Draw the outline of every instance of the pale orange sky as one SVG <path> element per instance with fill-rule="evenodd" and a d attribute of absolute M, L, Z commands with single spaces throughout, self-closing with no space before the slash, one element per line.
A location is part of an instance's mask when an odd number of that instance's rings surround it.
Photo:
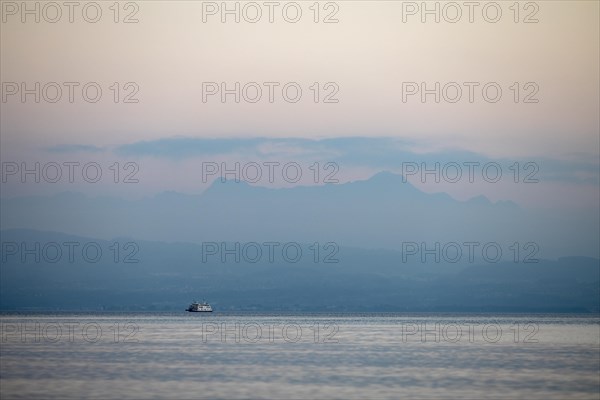
<path fill-rule="evenodd" d="M 104 14 L 97 24 L 86 23 L 76 11 L 72 25 L 64 19 L 57 23 L 21 23 L 18 16 L 7 15 L 1 26 L 1 82 L 98 82 L 104 90 L 101 101 L 94 104 L 62 101 L 56 104 L 21 102 L 14 96 L 2 105 L 2 144 L 118 144 L 180 135 L 206 137 L 290 137 L 387 136 L 426 140 L 431 146 L 461 148 L 496 156 L 561 156 L 579 152 L 598 153 L 599 65 L 599 3 L 595 1 L 538 1 L 537 24 L 514 23 L 510 2 L 500 2 L 504 14 L 498 24 L 487 23 L 476 10 L 473 24 L 464 18 L 457 23 L 420 23 L 418 15 L 402 24 L 402 3 L 385 1 L 337 1 L 336 24 L 313 23 L 310 2 L 300 2 L 304 15 L 298 24 L 286 23 L 276 10 L 274 23 L 268 23 L 265 16 L 257 23 L 221 23 L 217 14 L 202 24 L 202 1 L 139 2 L 138 24 L 115 24 L 108 8 L 112 2 L 101 2 Z M 304 90 L 302 101 L 291 105 L 280 98 L 272 104 L 264 100 L 255 104 L 212 101 L 202 103 L 202 82 L 298 82 Z M 498 82 L 504 91 L 502 100 L 491 105 L 479 96 L 473 104 L 463 100 L 455 104 L 441 103 L 402 102 L 402 82 Z M 108 87 L 114 82 L 137 82 L 139 104 L 114 104 Z M 514 104 L 509 87 L 514 82 L 539 84 L 539 104 Z M 338 104 L 313 104 L 309 88 L 314 82 L 339 84 Z M 11 150 L 3 145 L 2 154 Z"/>

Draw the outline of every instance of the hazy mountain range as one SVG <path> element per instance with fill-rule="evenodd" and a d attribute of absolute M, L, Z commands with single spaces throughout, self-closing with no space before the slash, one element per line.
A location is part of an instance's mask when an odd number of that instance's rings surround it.
<path fill-rule="evenodd" d="M 524 209 L 511 202 L 492 203 L 483 195 L 465 202 L 458 201 L 443 193 L 428 194 L 403 181 L 402 176 L 384 172 L 367 180 L 348 183 L 273 189 L 232 181 L 217 181 L 200 196 L 168 192 L 134 201 L 111 197 L 89 197 L 80 193 L 67 192 L 48 197 L 36 196 L 1 199 L 2 229 L 22 228 L 55 231 L 106 239 L 125 235 L 140 240 L 199 243 L 209 241 L 295 241 L 303 243 L 322 242 L 335 242 L 342 246 L 401 250 L 403 242 L 439 243 L 472 241 L 484 243 L 495 241 L 507 247 L 514 243 L 535 242 L 539 247 L 539 256 L 553 258 L 575 255 L 598 257 L 599 223 L 595 218 L 584 213 L 567 215 L 545 210 Z"/>
<path fill-rule="evenodd" d="M 562 258 L 556 261 L 541 260 L 532 264 L 507 262 L 463 264 L 403 262 L 400 252 L 341 247 L 336 255 L 337 263 L 314 262 L 312 256 L 302 258 L 296 263 L 285 262 L 280 258 L 271 263 L 265 256 L 258 262 L 237 262 L 231 257 L 224 262 L 217 256 L 203 262 L 203 247 L 197 244 L 136 241 L 137 248 L 132 258 L 138 263 L 126 263 L 123 245 L 132 239 L 117 238 L 113 241 L 104 241 L 53 232 L 22 230 L 2 230 L 3 253 L 0 268 L 0 308 L 4 310 L 182 310 L 191 300 L 205 298 L 211 301 L 216 310 L 400 311 L 503 312 L 600 312 L 600 260 L 582 257 Z M 50 251 L 37 262 L 33 254 L 26 255 L 24 262 L 20 253 L 8 255 L 6 243 L 27 243 L 32 250 L 35 242 L 48 243 L 79 243 L 74 249 L 74 259 L 71 263 L 65 251 L 55 264 L 44 259 L 55 257 Z M 90 242 L 98 245 L 103 252 L 96 263 L 82 259 L 81 247 Z M 114 253 L 114 241 L 122 251 L 115 260 Z M 309 245 L 303 245 L 303 251 L 310 255 Z"/>
<path fill-rule="evenodd" d="M 492 203 L 483 196 L 460 202 L 445 194 L 427 194 L 404 182 L 400 175 L 380 173 L 368 180 L 339 184 L 273 189 L 233 181 L 217 182 L 198 196 L 169 192 L 134 201 L 110 197 L 93 197 L 71 192 L 48 197 L 37 196 L 2 199 L 1 206 L 2 248 L 0 309 L 94 309 L 181 310 L 193 299 L 205 296 L 219 310 L 455 311 L 519 311 L 600 312 L 600 261 L 594 256 L 598 250 L 598 222 L 591 218 L 563 215 L 521 208 L 512 202 Z M 482 252 L 483 244 L 492 242 L 502 251 L 502 257 L 492 262 Z M 464 252 L 456 262 L 448 262 L 456 253 L 441 250 L 453 242 Z M 303 256 L 290 261 L 281 250 L 288 242 L 293 256 L 299 250 Z M 264 242 L 280 242 L 270 260 Z M 465 243 L 479 243 L 470 260 Z M 262 255 L 256 259 L 256 246 L 261 247 Z"/>

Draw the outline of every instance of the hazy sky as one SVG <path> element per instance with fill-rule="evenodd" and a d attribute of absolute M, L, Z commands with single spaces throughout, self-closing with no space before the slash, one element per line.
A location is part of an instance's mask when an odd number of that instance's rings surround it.
<path fill-rule="evenodd" d="M 1 36 L 1 139 L 3 160 L 17 161 L 50 160 L 77 157 L 111 160 L 126 155 L 143 161 L 150 193 L 170 189 L 192 192 L 200 189 L 195 175 L 171 174 L 186 161 L 197 169 L 202 157 L 221 156 L 222 160 L 249 159 L 243 149 L 192 153 L 196 160 L 180 156 L 181 143 L 169 138 L 332 138 L 341 137 L 384 138 L 404 144 L 387 155 L 387 162 L 378 162 L 377 150 L 366 160 L 357 147 L 323 151 L 319 143 L 261 143 L 256 156 L 309 159 L 312 153 L 320 160 L 341 160 L 346 163 L 339 175 L 346 180 L 365 178 L 381 169 L 400 172 L 399 165 L 411 154 L 433 153 L 424 157 L 431 161 L 469 155 L 488 159 L 541 162 L 546 185 L 532 188 L 489 186 L 486 190 L 437 186 L 430 191 L 446 190 L 462 199 L 482 193 L 495 200 L 510 199 L 526 204 L 545 204 L 545 198 L 559 204 L 594 206 L 598 200 L 599 117 L 599 3 L 595 1 L 549 1 L 527 2 L 480 2 L 472 11 L 461 2 L 427 2 L 429 8 L 440 7 L 440 23 L 435 23 L 435 15 L 421 13 L 421 2 L 363 1 L 320 2 L 317 20 L 313 1 L 279 2 L 273 9 L 273 22 L 269 23 L 269 8 L 262 3 L 239 2 L 240 23 L 234 21 L 235 15 L 221 15 L 222 2 L 180 1 L 121 2 L 117 20 L 111 2 L 98 2 L 102 13 L 97 23 L 86 22 L 95 18 L 95 8 L 74 8 L 72 24 L 67 7 L 62 6 L 60 20 L 55 9 L 40 2 L 40 23 L 34 22 L 35 15 L 23 15 L 20 2 L 2 2 Z M 208 96 L 206 89 L 219 89 L 222 82 L 231 90 L 240 81 L 240 104 L 229 94 L 222 103 L 220 93 Z M 89 104 L 82 96 L 82 87 L 92 81 L 103 90 L 98 102 Z M 285 101 L 281 88 L 293 81 L 303 91 L 298 103 Z M 175 144 L 159 154 L 150 154 L 141 147 L 125 147 L 142 142 Z M 435 95 L 406 94 L 408 89 L 432 89 L 440 82 L 440 104 L 434 101 Z M 29 93 L 21 103 L 21 83 L 31 89 L 40 81 L 40 104 Z M 499 86 L 503 93 L 497 102 L 486 101 L 482 90 L 487 83 L 489 100 Z M 62 98 L 54 104 L 44 99 L 56 97 L 56 86 L 61 86 Z M 63 82 L 75 82 L 73 102 L 69 103 L 69 87 Z M 243 99 L 255 98 L 258 85 L 263 95 L 255 104 Z M 376 139 L 362 145 L 376 149 L 382 144 Z M 246 20 L 256 18 L 257 3 L 262 17 L 255 24 Z M 297 23 L 286 22 L 295 18 L 298 7 L 302 13 Z M 454 104 L 446 100 L 458 98 L 457 85 L 463 93 Z M 123 103 L 129 93 L 137 103 Z M 118 102 L 114 102 L 116 81 L 119 85 Z M 269 102 L 269 87 L 273 87 L 273 102 Z M 473 87 L 473 102 L 469 101 L 469 87 Z M 127 16 L 138 23 L 122 23 Z M 318 86 L 319 102 L 313 101 Z M 237 2 L 226 2 L 231 10 Z M 293 98 L 296 85 L 287 96 Z M 94 97 L 94 86 L 87 94 Z"/>
<path fill-rule="evenodd" d="M 203 16 L 203 8 L 211 10 L 205 1 L 137 2 L 137 8 L 120 9 L 120 20 L 133 11 L 139 23 L 113 23 L 114 14 L 108 2 L 100 2 L 103 14 L 98 24 L 86 23 L 79 8 L 74 10 L 74 22 L 69 24 L 67 7 L 58 23 L 35 22 L 32 15 L 22 24 L 20 5 L 15 16 L 3 1 L 2 46 L 2 82 L 41 82 L 82 82 L 75 90 L 75 103 L 68 103 L 66 87 L 61 102 L 34 104 L 32 95 L 24 105 L 16 94 L 2 104 L 2 141 L 23 141 L 33 144 L 116 144 L 181 135 L 200 137 L 290 137 L 387 136 L 429 140 L 434 147 L 447 146 L 501 156 L 530 155 L 560 156 L 574 152 L 598 152 L 598 109 L 599 61 L 598 1 L 536 1 L 538 9 L 520 7 L 519 20 L 531 14 L 539 23 L 515 23 L 511 2 L 499 2 L 502 13 L 499 23 L 487 23 L 483 16 L 484 2 L 473 10 L 473 23 L 469 23 L 468 7 L 461 6 L 462 17 L 456 24 L 444 21 L 454 17 L 455 10 L 440 2 L 440 24 L 431 15 L 421 24 L 421 14 L 407 15 L 408 2 L 366 1 L 339 1 L 336 6 L 320 7 L 320 20 L 332 13 L 339 23 L 313 23 L 312 2 L 298 2 L 303 15 L 297 24 L 284 21 L 282 11 L 284 2 L 273 10 L 274 23 L 268 23 L 268 8 L 261 5 L 262 17 L 257 23 L 246 22 L 243 17 L 254 18 L 254 9 L 246 8 L 238 24 L 230 14 L 226 23 L 220 21 L 221 14 Z M 226 82 L 232 88 L 235 82 L 280 82 L 273 103 L 269 103 L 265 86 L 260 102 L 235 104 L 231 95 L 224 105 L 216 95 L 202 103 L 202 82 Z M 435 103 L 431 94 L 424 105 L 417 94 L 402 101 L 402 82 L 426 82 L 431 89 L 437 83 L 458 82 L 464 90 L 458 103 Z M 114 104 L 110 87 L 113 82 L 138 84 L 137 104 Z M 334 89 L 322 87 L 330 81 L 338 84 L 337 104 L 314 103 L 310 86 L 319 81 L 322 97 Z M 99 102 L 91 105 L 81 99 L 81 87 L 88 82 L 98 82 L 104 91 Z M 299 103 L 286 103 L 281 96 L 281 87 L 288 82 L 298 82 L 304 93 Z M 530 81 L 538 85 L 537 104 L 514 103 L 513 82 L 519 82 L 521 100 L 535 88 L 523 86 Z M 497 82 L 503 90 L 501 101 L 489 103 L 482 98 L 481 87 L 489 82 Z M 468 102 L 468 89 L 462 82 L 478 82 L 473 103 Z M 493 18 L 496 9 L 488 7 L 486 17 Z M 52 19 L 55 11 L 47 8 L 46 17 Z M 294 16 L 295 9 L 288 7 L 286 15 Z M 93 17 L 95 10 L 86 10 Z"/>

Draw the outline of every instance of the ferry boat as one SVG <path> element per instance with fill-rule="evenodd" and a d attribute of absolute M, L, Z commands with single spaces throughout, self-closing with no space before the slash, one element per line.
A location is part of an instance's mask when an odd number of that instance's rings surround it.
<path fill-rule="evenodd" d="M 186 311 L 191 312 L 212 312 L 213 310 L 210 304 L 208 304 L 205 300 L 201 303 L 194 301 L 186 310 Z"/>

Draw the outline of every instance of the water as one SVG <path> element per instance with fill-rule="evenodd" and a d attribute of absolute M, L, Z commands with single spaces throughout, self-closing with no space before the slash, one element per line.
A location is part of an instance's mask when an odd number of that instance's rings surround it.
<path fill-rule="evenodd" d="M 322 314 L 204 314 L 178 313 L 164 314 L 134 313 L 68 314 L 0 314 L 0 398 L 10 398 L 110 399 L 169 398 L 320 398 L 421 399 L 444 398 L 479 399 L 493 398 L 564 399 L 598 399 L 600 395 L 600 321 L 599 316 L 567 315 L 514 315 Z"/>

